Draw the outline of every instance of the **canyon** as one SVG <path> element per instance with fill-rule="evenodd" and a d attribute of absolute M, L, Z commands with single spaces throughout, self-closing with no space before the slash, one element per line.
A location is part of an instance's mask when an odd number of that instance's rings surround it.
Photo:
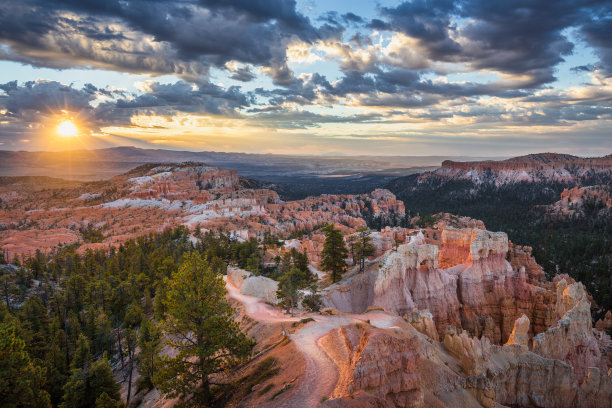
<path fill-rule="evenodd" d="M 330 194 L 283 202 L 278 193 L 241 177 L 236 170 L 224 169 L 198 162 L 145 164 L 106 181 L 80 182 L 34 177 L 3 178 L 0 183 L 0 246 L 7 261 L 37 252 L 52 252 L 60 246 L 76 245 L 80 254 L 92 250 L 110 251 L 133 238 L 183 225 L 195 244 L 203 233 L 226 234 L 233 240 L 266 242 L 261 250 L 263 266 L 278 268 L 278 259 L 293 250 L 306 254 L 323 304 L 320 312 L 311 312 L 298 304 L 290 315 L 279 307 L 278 280 L 230 264 L 224 277 L 228 297 L 236 311 L 235 318 L 244 332 L 258 343 L 251 360 L 222 378 L 238 385 L 241 379 L 257 371 L 263 359 L 272 358 L 277 370 L 224 405 L 232 407 L 492 407 L 612 407 L 612 340 L 608 332 L 612 324 L 610 311 L 593 325 L 592 312 L 599 307 L 583 284 L 566 275 L 545 269 L 535 261 L 532 247 L 511 241 L 505 232 L 488 230 L 484 222 L 476 218 L 440 213 L 425 223 L 425 217 L 405 215 L 412 211 L 390 191 L 379 187 L 366 194 Z M 347 271 L 339 282 L 332 283 L 320 263 L 325 236 L 321 228 L 333 222 L 348 243 L 369 220 L 403 221 L 370 232 L 374 250 L 361 271 L 349 254 Z M 567 189 L 549 212 L 579 211 L 581 205 L 595 197 L 607 207 L 610 191 L 603 187 Z M 514 171 L 534 171 L 552 177 L 584 177 L 582 170 L 566 174 L 544 154 L 511 164 Z M 510 180 L 505 163 L 494 169 L 490 164 L 477 165 L 482 175 L 466 175 L 461 165 L 446 163 L 439 172 L 441 178 L 451 170 L 455 178 L 496 174 L 495 180 Z M 175 403 L 153 389 L 139 396 L 137 407 L 170 407 Z M 582 163 L 602 170 L 600 175 L 610 171 L 609 156 L 596 163 Z"/>
<path fill-rule="evenodd" d="M 235 239 L 246 240 L 264 235 L 302 231 L 310 232 L 329 223 L 338 223 L 353 228 L 366 225 L 363 217 L 367 214 L 373 217 L 390 216 L 403 217 L 405 213 L 404 204 L 386 190 L 377 189 L 368 194 L 356 195 L 326 195 L 294 201 L 283 202 L 275 191 L 268 189 L 252 188 L 249 181 L 238 176 L 237 171 L 223 169 L 201 163 L 188 162 L 180 164 L 146 164 L 106 181 L 94 182 L 68 182 L 63 180 L 31 177 L 4 178 L 0 187 L 0 244 L 9 259 L 22 254 L 31 254 L 38 250 L 46 252 L 59 245 L 83 244 L 80 250 L 115 247 L 131 238 L 179 225 L 184 225 L 202 232 L 223 230 Z M 93 242 L 83 234 L 90 228 L 100 232 L 101 237 Z"/>
<path fill-rule="evenodd" d="M 353 269 L 343 280 L 322 290 L 324 309 L 321 314 L 304 314 L 299 317 L 311 319 L 303 328 L 291 329 L 288 336 L 308 362 L 299 377 L 296 390 L 288 394 L 286 402 L 278 405 L 261 402 L 262 406 L 291 406 L 298 401 L 307 406 L 344 407 L 447 407 L 454 406 L 477 407 L 610 407 L 612 403 L 612 372 L 609 358 L 612 342 L 608 334 L 592 325 L 590 312 L 591 300 L 582 284 L 566 276 L 557 276 L 549 282 L 534 263 L 528 249 L 511 244 L 504 233 L 494 233 L 473 227 L 475 220 L 462 220 L 471 227 L 451 227 L 442 222 L 432 228 L 408 231 L 407 242 L 376 257 L 364 272 Z M 262 324 L 270 320 L 260 313 L 251 313 Z"/>

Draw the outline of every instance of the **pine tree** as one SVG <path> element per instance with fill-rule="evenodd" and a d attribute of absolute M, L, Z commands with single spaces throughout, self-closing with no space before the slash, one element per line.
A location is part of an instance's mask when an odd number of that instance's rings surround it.
<path fill-rule="evenodd" d="M 355 249 L 355 253 L 356 261 L 359 262 L 359 268 L 361 272 L 364 270 L 365 265 L 365 261 L 369 255 L 370 256 L 375 255 L 376 249 L 372 242 L 369 229 L 366 227 L 361 227 L 357 229 L 357 239 L 354 245 Z"/>
<path fill-rule="evenodd" d="M 144 320 L 141 326 L 138 339 L 138 346 L 140 350 L 139 354 L 137 355 L 138 371 L 140 375 L 139 382 L 138 381 L 139 388 L 144 388 L 149 389 L 153 388 L 153 377 L 156 371 L 155 360 L 161 349 L 161 335 L 160 331 L 153 323 L 148 320 Z"/>
<path fill-rule="evenodd" d="M 345 271 L 347 266 L 346 262 L 346 258 L 348 255 L 348 251 L 344 242 L 343 236 L 340 230 L 334 228 L 334 224 L 328 224 L 324 229 L 326 236 L 322 252 L 322 257 L 321 266 L 323 271 L 331 272 L 332 282 L 337 282 Z"/>
<path fill-rule="evenodd" d="M 25 342 L 16 335 L 16 328 L 13 321 L 0 322 L 0 405 L 10 407 L 26 407 L 39 408 L 51 407 L 49 394 L 43 389 L 46 375 L 46 370 L 32 362 L 26 348 Z"/>
<path fill-rule="evenodd" d="M 28 351 L 32 357 L 42 360 L 45 356 L 49 349 L 49 339 L 50 323 L 46 308 L 38 296 L 33 295 L 27 299 L 19 314 L 22 324 L 22 336 L 26 342 Z"/>
<path fill-rule="evenodd" d="M 119 385 L 116 381 L 105 354 L 101 359 L 93 363 L 88 367 L 73 369 L 70 377 L 64 388 L 63 402 L 60 407 L 63 408 L 87 408 L 96 406 L 96 401 L 105 394 L 117 403 L 120 403 Z M 104 396 L 103 399 L 108 399 Z"/>
<path fill-rule="evenodd" d="M 211 382 L 209 376 L 226 370 L 234 366 L 249 356 L 254 344 L 241 331 L 233 318 L 234 310 L 227 301 L 225 286 L 221 275 L 214 273 L 205 261 L 196 253 L 186 255 L 180 268 L 174 273 L 169 283 L 165 300 L 167 314 L 162 326 L 166 334 L 166 345 L 178 351 L 176 357 L 161 356 L 157 363 L 159 368 L 155 376 L 154 381 L 160 391 L 168 397 L 180 397 L 187 405 L 198 406 L 206 405 L 209 400 Z M 193 396 L 186 401 L 188 395 Z"/>
<path fill-rule="evenodd" d="M 322 306 L 322 302 L 321 297 L 318 293 L 318 289 L 316 285 L 312 285 L 310 288 L 310 293 L 305 295 L 302 301 L 302 306 L 311 312 L 318 312 Z"/>
<path fill-rule="evenodd" d="M 281 276 L 276 294 L 280 300 L 280 304 L 285 307 L 286 311 L 290 313 L 294 307 L 298 304 L 298 290 L 300 287 L 300 280 L 301 270 L 294 268 Z"/>

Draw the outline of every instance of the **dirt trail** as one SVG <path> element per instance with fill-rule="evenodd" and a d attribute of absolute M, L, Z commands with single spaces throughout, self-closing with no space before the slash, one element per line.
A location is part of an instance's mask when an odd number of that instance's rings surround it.
<path fill-rule="evenodd" d="M 239 289 L 230 281 L 224 275 L 224 279 L 229 297 L 242 303 L 245 307 L 246 314 L 254 319 L 259 321 L 276 323 L 279 322 L 289 322 L 298 321 L 301 319 L 298 318 L 287 316 L 278 309 L 266 303 L 260 298 L 250 296 L 241 294 Z"/>
<path fill-rule="evenodd" d="M 328 397 L 335 388 L 338 378 L 338 371 L 336 366 L 319 344 L 319 339 L 324 336 L 331 330 L 340 326 L 354 322 L 353 318 L 346 316 L 312 316 L 316 322 L 311 322 L 290 337 L 303 354 L 306 361 L 306 370 L 297 390 L 289 400 L 280 407 L 286 408 L 295 407 L 316 407 L 320 405 L 323 397 Z"/>
<path fill-rule="evenodd" d="M 321 404 L 323 397 L 329 397 L 338 382 L 338 368 L 320 345 L 319 340 L 333 329 L 348 324 L 369 321 L 372 325 L 383 328 L 393 328 L 394 321 L 401 318 L 382 312 L 372 312 L 365 314 L 343 314 L 332 316 L 326 316 L 315 314 L 303 316 L 315 319 L 290 336 L 296 346 L 302 353 L 306 361 L 306 370 L 293 395 L 280 407 L 287 408 L 301 407 L 299 408 L 317 407 Z M 301 319 L 287 316 L 274 307 L 265 303 L 262 299 L 241 294 L 238 288 L 224 277 L 229 296 L 234 299 L 244 304 L 246 312 L 250 317 L 260 321 L 276 323 L 283 322 L 299 321 Z"/>

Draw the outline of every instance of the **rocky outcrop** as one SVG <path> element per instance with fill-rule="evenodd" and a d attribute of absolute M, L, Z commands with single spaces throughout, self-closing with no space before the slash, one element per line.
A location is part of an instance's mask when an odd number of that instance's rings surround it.
<path fill-rule="evenodd" d="M 443 333 L 448 325 L 463 328 L 476 338 L 485 335 L 493 344 L 504 344 L 511 334 L 516 319 L 524 314 L 530 321 L 529 337 L 546 330 L 555 321 L 555 292 L 543 286 L 535 272 L 532 278 L 527 278 L 527 267 L 533 270 L 532 258 L 523 252 L 527 265 L 521 264 L 521 257 L 514 257 L 514 266 L 506 260 L 509 246 L 506 234 L 468 228 L 459 229 L 446 226 L 439 235 L 439 241 L 426 238 L 421 234 L 419 240 L 409 236 L 409 242 L 399 246 L 397 250 L 387 252 L 378 262 L 378 267 L 346 279 L 324 290 L 324 304 L 342 311 L 361 313 L 369 306 L 376 305 L 400 316 L 407 315 L 415 310 L 427 310 L 431 313 L 438 333 Z"/>
<path fill-rule="evenodd" d="M 267 302 L 273 304 L 277 304 L 279 301 L 276 294 L 278 287 L 278 282 L 269 278 L 261 276 L 252 276 L 244 280 L 241 290 L 241 293 L 245 295 L 261 298 Z"/>
<path fill-rule="evenodd" d="M 608 215 L 612 209 L 612 187 L 608 185 L 591 185 L 593 186 L 576 187 L 569 189 L 564 189 L 560 196 L 560 200 L 550 205 L 546 206 L 547 214 L 560 218 L 578 215 L 584 215 L 586 206 L 589 205 L 591 209 L 597 209 L 600 215 Z"/>
<path fill-rule="evenodd" d="M 418 366 L 419 357 L 417 351 L 417 341 L 414 337 L 398 338 L 382 330 L 367 326 L 348 325 L 335 329 L 322 339 L 321 343 L 339 368 L 340 378 L 332 396 L 335 399 L 344 399 L 357 392 L 362 391 L 395 407 L 423 407 L 423 393 Z"/>
<path fill-rule="evenodd" d="M 472 337 L 465 331 L 459 331 L 453 326 L 447 327 L 443 341 L 445 349 L 461 362 L 462 369 L 469 375 L 481 375 L 485 368 L 484 361 L 488 361 L 491 355 L 491 343 L 484 335 L 480 340 Z"/>
<path fill-rule="evenodd" d="M 533 351 L 541 356 L 566 362 L 573 366 L 577 378 L 580 382 L 585 378 L 590 367 L 596 367 L 604 371 L 608 370 L 602 357 L 598 342 L 593 333 L 589 302 L 586 296 L 586 292 L 582 284 L 578 283 L 568 285 L 564 279 L 557 284 L 558 295 L 557 304 L 557 315 L 563 313 L 562 318 L 552 327 L 545 332 L 541 333 L 534 337 Z"/>
<path fill-rule="evenodd" d="M 489 381 L 495 393 L 496 402 L 505 406 L 530 407 L 571 408 L 608 408 L 612 407 L 612 378 L 606 373 L 601 373 L 599 369 L 589 369 L 585 381 L 578 381 L 571 366 L 558 360 L 545 358 L 530 352 L 524 348 L 515 345 L 501 348 L 496 347 L 486 368 L 486 377 Z"/>
<path fill-rule="evenodd" d="M 373 304 L 380 306 L 386 310 L 402 316 L 410 312 L 414 309 L 427 309 L 433 314 L 438 332 L 448 325 L 458 325 L 460 320 L 459 311 L 459 301 L 457 297 L 457 277 L 437 268 L 438 262 L 438 246 L 426 244 L 422 245 L 405 244 L 398 247 L 397 251 L 390 252 L 382 260 L 374 284 L 374 291 Z"/>
<path fill-rule="evenodd" d="M 245 280 L 251 276 L 251 272 L 238 268 L 229 266 L 227 270 L 227 274 L 229 278 L 235 286 L 239 289 L 241 289 Z"/>
<path fill-rule="evenodd" d="M 529 326 L 530 322 L 528 316 L 523 315 L 515 321 L 514 327 L 506 344 L 507 345 L 511 345 L 516 344 L 528 348 L 529 346 Z"/>
<path fill-rule="evenodd" d="M 520 270 L 522 269 L 526 275 L 528 282 L 532 284 L 540 284 L 546 282 L 546 276 L 541 266 L 537 264 L 537 263 L 532 255 L 532 248 L 528 246 L 521 246 L 510 243 L 508 255 L 508 260 L 515 271 L 519 273 L 524 273 Z"/>
<path fill-rule="evenodd" d="M 278 282 L 272 279 L 262 276 L 253 276 L 251 272 L 239 268 L 229 267 L 227 273 L 229 278 L 232 282 L 240 291 L 244 295 L 256 297 L 263 299 L 267 302 L 273 304 L 277 304 L 279 301 L 276 294 L 278 287 Z"/>
<path fill-rule="evenodd" d="M 427 310 L 414 310 L 404 316 L 404 319 L 414 327 L 418 331 L 424 334 L 434 341 L 439 341 L 439 336 L 435 324 L 433 320 L 433 315 Z"/>
<path fill-rule="evenodd" d="M 569 155 L 549 153 L 543 153 L 517 157 L 500 161 L 460 162 L 447 160 L 442 162 L 442 167 L 434 172 L 424 174 L 420 179 L 425 179 L 432 176 L 444 178 L 469 179 L 479 184 L 490 183 L 497 185 L 519 182 L 576 182 L 595 173 L 612 173 L 612 155 L 593 158 L 583 158 Z"/>

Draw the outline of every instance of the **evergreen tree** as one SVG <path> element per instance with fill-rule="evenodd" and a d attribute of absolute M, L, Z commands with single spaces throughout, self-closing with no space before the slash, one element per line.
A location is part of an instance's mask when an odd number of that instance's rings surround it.
<path fill-rule="evenodd" d="M 149 389 L 153 388 L 153 379 L 156 369 L 155 360 L 161 349 L 161 335 L 160 331 L 153 323 L 148 320 L 144 320 L 141 326 L 138 339 L 138 346 L 140 350 L 137 356 L 137 368 L 140 375 L 139 382 L 139 388 L 144 388 Z"/>
<path fill-rule="evenodd" d="M 370 256 L 375 255 L 376 249 L 372 242 L 370 234 L 370 230 L 366 227 L 361 227 L 357 229 L 357 239 L 354 244 L 355 257 L 356 257 L 355 261 L 359 263 L 359 268 L 361 272 L 364 270 L 365 265 L 365 261 L 369 255 Z"/>
<path fill-rule="evenodd" d="M 348 251 L 344 242 L 343 236 L 340 230 L 334 228 L 334 224 L 328 224 L 323 230 L 326 236 L 322 252 L 322 257 L 321 266 L 323 270 L 331 273 L 332 282 L 337 282 L 345 271 L 347 266 L 346 262 L 346 258 L 348 255 Z"/>
<path fill-rule="evenodd" d="M 285 307 L 286 311 L 290 313 L 297 304 L 298 302 L 298 290 L 300 287 L 300 279 L 301 271 L 296 268 L 294 268 L 282 275 L 279 281 L 277 292 L 276 291 L 277 296 L 280 300 L 280 304 Z"/>
<path fill-rule="evenodd" d="M 319 312 L 322 305 L 322 301 L 320 296 L 317 291 L 318 289 L 316 285 L 312 285 L 310 288 L 310 293 L 306 294 L 302 302 L 302 306 L 306 309 L 311 312 Z"/>
<path fill-rule="evenodd" d="M 15 281 L 15 277 L 14 277 L 8 272 L 4 272 L 0 270 L 0 295 L 8 310 L 11 311 L 12 309 L 12 304 L 16 303 L 21 295 L 21 291 Z"/>
<path fill-rule="evenodd" d="M 0 405 L 8 407 L 27 407 L 38 408 L 51 407 L 49 394 L 44 389 L 46 370 L 32 362 L 26 348 L 25 342 L 16 335 L 15 321 L 0 322 Z"/>
<path fill-rule="evenodd" d="M 64 402 L 61 404 L 61 408 L 87 408 L 96 406 L 96 402 L 104 393 L 117 403 L 121 402 L 119 391 L 119 386 L 111 370 L 110 365 L 105 354 L 101 359 L 93 363 L 89 367 L 73 369 L 70 377 L 64 388 Z M 109 399 L 104 396 L 103 399 Z"/>
<path fill-rule="evenodd" d="M 49 318 L 47 314 L 47 309 L 38 296 L 33 295 L 27 299 L 19 314 L 21 320 L 22 336 L 26 342 L 28 351 L 32 357 L 40 360 L 44 359 L 46 354 L 49 350 L 49 343 L 50 325 Z"/>
<path fill-rule="evenodd" d="M 120 408 L 124 405 L 120 402 L 119 402 L 111 397 L 105 392 L 104 392 L 96 399 L 94 408 Z"/>
<path fill-rule="evenodd" d="M 227 302 L 225 286 L 221 275 L 214 273 L 205 261 L 196 253 L 186 255 L 180 268 L 172 275 L 164 302 L 166 303 L 166 318 L 162 325 L 166 334 L 166 345 L 178 351 L 175 357 L 161 356 L 158 363 L 159 368 L 155 375 L 154 381 L 160 391 L 169 397 L 180 397 L 187 405 L 196 406 L 206 405 L 209 400 L 211 382 L 209 376 L 226 370 L 234 366 L 249 356 L 254 343 L 242 333 L 233 317 L 234 310 Z"/>

